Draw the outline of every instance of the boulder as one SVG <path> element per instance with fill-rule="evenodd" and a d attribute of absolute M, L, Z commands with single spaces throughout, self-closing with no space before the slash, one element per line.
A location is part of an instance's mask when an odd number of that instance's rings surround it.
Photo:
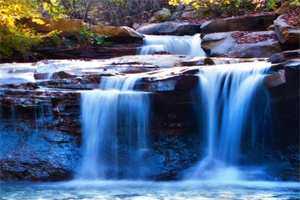
<path fill-rule="evenodd" d="M 272 24 L 273 24 L 273 20 L 277 18 L 275 13 L 260 13 L 260 14 L 232 17 L 220 19 L 216 19 L 208 21 L 202 24 L 201 28 L 201 32 L 206 34 L 211 33 L 219 32 L 240 31 L 262 31 L 267 30 L 268 27 Z"/>
<path fill-rule="evenodd" d="M 68 34 L 79 33 L 82 29 L 86 27 L 85 23 L 81 20 L 77 19 L 64 19 L 52 20 L 48 20 L 44 19 L 45 24 L 37 24 L 30 21 L 28 21 L 29 25 L 37 31 L 39 32 L 46 33 L 56 30 L 62 33 L 63 34 Z"/>
<path fill-rule="evenodd" d="M 200 32 L 200 25 L 198 24 L 193 24 L 186 22 L 165 22 L 161 23 L 157 23 L 147 24 L 138 28 L 137 30 L 139 33 L 151 35 L 192 35 L 196 34 Z"/>
<path fill-rule="evenodd" d="M 78 34 L 84 29 L 89 29 L 93 32 L 97 33 L 97 34 L 113 38 L 135 38 L 142 39 L 143 36 L 131 28 L 129 27 L 123 26 L 119 27 L 115 26 L 95 25 L 90 26 L 85 23 L 81 20 L 75 19 L 60 19 L 58 20 L 45 20 L 45 24 L 39 24 L 31 23 L 30 26 L 34 28 L 36 31 L 41 32 L 47 33 L 55 30 L 61 32 L 61 34 L 65 35 L 72 34 Z"/>
<path fill-rule="evenodd" d="M 70 79 L 75 77 L 76 76 L 63 71 L 58 71 L 60 72 L 56 72 L 52 74 L 51 79 L 58 79 L 56 80 L 63 79 Z"/>
<path fill-rule="evenodd" d="M 268 60 L 270 62 L 274 64 L 277 63 L 281 63 L 289 60 L 292 59 L 300 58 L 300 49 L 296 50 L 284 51 L 283 52 L 277 53 L 272 55 Z"/>
<path fill-rule="evenodd" d="M 154 13 L 153 17 L 150 20 L 150 22 L 159 22 L 166 21 L 170 19 L 172 15 L 170 10 L 166 8 L 164 8 Z"/>
<path fill-rule="evenodd" d="M 279 40 L 285 49 L 296 49 L 300 47 L 300 8 L 299 8 L 279 16 L 274 22 L 274 29 Z"/>
<path fill-rule="evenodd" d="M 113 38 L 129 38 L 138 39 L 142 40 L 143 36 L 137 32 L 133 29 L 129 27 L 123 26 L 119 27 L 113 26 L 95 25 L 93 26 L 91 26 L 91 30 L 96 33 L 100 35 L 102 35 Z"/>
<path fill-rule="evenodd" d="M 291 6 L 289 1 L 283 1 L 285 2 L 281 3 L 280 7 L 274 11 L 279 15 L 281 15 L 288 12 L 292 9 L 294 9 L 293 6 Z"/>
<path fill-rule="evenodd" d="M 286 83 L 285 71 L 283 70 L 279 70 L 278 72 L 274 72 L 270 75 L 265 78 L 265 82 L 267 86 L 268 87 L 270 88 L 279 86 Z"/>
<path fill-rule="evenodd" d="M 208 34 L 203 37 L 202 44 L 202 48 L 207 52 L 209 56 L 219 56 L 243 58 L 251 57 L 255 57 L 260 58 L 269 57 L 273 54 L 281 51 L 280 45 L 276 38 L 275 33 L 271 31 L 263 31 L 261 32 L 232 32 L 216 33 Z"/>

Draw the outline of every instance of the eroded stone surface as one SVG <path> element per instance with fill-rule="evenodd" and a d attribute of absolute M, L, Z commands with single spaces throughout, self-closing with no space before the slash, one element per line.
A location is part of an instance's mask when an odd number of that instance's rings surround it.
<path fill-rule="evenodd" d="M 241 58 L 246 57 L 250 58 L 254 57 L 261 58 L 265 57 L 265 58 L 269 57 L 273 54 L 281 51 L 280 45 L 273 31 L 262 31 L 258 32 L 232 32 L 214 33 L 208 34 L 203 37 L 202 44 L 202 48 L 211 56 L 217 56 L 234 57 Z"/>
<path fill-rule="evenodd" d="M 273 24 L 273 20 L 277 17 L 275 13 L 263 13 L 259 14 L 249 15 L 242 16 L 232 17 L 221 19 L 217 19 L 209 21 L 201 25 L 201 32 L 205 34 L 212 33 L 222 32 L 241 31 L 263 31 L 267 29 L 267 27 Z"/>
<path fill-rule="evenodd" d="M 284 47 L 286 49 L 298 49 L 300 46 L 300 20 L 299 22 L 300 14 L 300 8 L 298 7 L 285 13 L 279 16 L 274 22 L 274 26 L 276 34 L 280 42 Z"/>

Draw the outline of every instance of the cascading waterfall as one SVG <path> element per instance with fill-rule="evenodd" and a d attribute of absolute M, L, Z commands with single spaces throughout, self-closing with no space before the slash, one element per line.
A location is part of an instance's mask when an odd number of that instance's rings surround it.
<path fill-rule="evenodd" d="M 257 127 L 264 111 L 255 112 L 253 106 L 255 99 L 256 92 L 262 87 L 265 74 L 269 68 L 269 64 L 262 62 L 256 62 L 254 63 L 244 63 L 211 67 L 202 70 L 199 75 L 199 92 L 201 112 L 200 117 L 203 120 L 198 123 L 202 124 L 202 132 L 206 137 L 206 148 L 204 153 L 204 157 L 193 170 L 192 178 L 219 178 L 223 180 L 230 179 L 241 179 L 239 171 L 234 169 L 238 165 L 241 154 L 240 150 L 242 135 L 246 132 L 247 126 L 251 126 L 253 134 L 257 131 Z"/>
<path fill-rule="evenodd" d="M 145 35 L 143 48 L 142 46 L 140 53 L 142 55 L 144 55 L 153 54 L 161 52 L 165 52 L 173 54 L 181 55 L 198 56 L 205 56 L 205 52 L 202 50 L 201 45 L 201 38 L 199 34 L 197 34 L 193 36 L 165 36 L 149 35 Z"/>
<path fill-rule="evenodd" d="M 82 109 L 83 137 L 83 157 L 82 164 L 77 175 L 78 179 L 142 179 L 147 173 L 147 165 L 145 165 L 144 155 L 148 150 L 148 140 L 149 100 L 148 94 L 144 92 L 133 91 L 134 84 L 139 78 L 133 75 L 133 77 L 125 78 L 116 77 L 104 78 L 100 86 L 101 90 L 95 90 L 83 92 L 81 105 Z"/>

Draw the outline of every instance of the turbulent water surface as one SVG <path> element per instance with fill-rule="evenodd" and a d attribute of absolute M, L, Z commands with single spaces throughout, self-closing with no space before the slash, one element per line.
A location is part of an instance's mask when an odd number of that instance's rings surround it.
<path fill-rule="evenodd" d="M 204 158 L 200 160 L 193 173 L 192 178 L 205 178 L 216 179 L 216 174 L 220 174 L 219 179 L 240 179 L 240 175 L 245 173 L 238 172 L 235 168 L 239 166 L 242 155 L 241 149 L 240 149 L 244 134 L 250 129 L 251 131 L 251 137 L 254 141 L 257 136 L 264 137 L 259 134 L 265 125 L 261 122 L 271 119 L 264 113 L 270 113 L 268 99 L 268 95 L 264 88 L 263 82 L 270 65 L 264 62 L 257 62 L 253 63 L 242 63 L 224 66 L 220 67 L 208 68 L 203 69 L 199 76 L 199 86 L 197 108 L 202 108 L 198 110 L 199 118 L 199 123 L 205 128 L 200 132 L 206 136 L 206 143 L 204 153 Z M 255 106 L 255 102 L 259 102 L 259 106 Z M 225 177 L 225 172 L 230 175 Z M 254 148 L 254 145 L 250 145 Z M 257 98 L 259 95 L 260 99 Z"/>
<path fill-rule="evenodd" d="M 142 46 L 140 53 L 142 55 L 156 54 L 155 53 L 163 52 L 180 55 L 199 56 L 205 56 L 205 52 L 202 49 L 200 43 L 201 45 L 201 39 L 199 34 L 197 34 L 193 36 L 167 36 L 149 35 L 145 35 L 143 48 Z"/>
<path fill-rule="evenodd" d="M 214 182 L 168 182 L 170 183 L 149 182 L 105 181 L 95 181 L 93 182 L 78 182 L 60 183 L 38 184 L 29 184 L 25 183 L 19 184 L 2 184 L 0 188 L 0 199 L 11 200 L 23 200 L 46 199 L 55 199 L 59 200 L 66 199 L 97 199 L 106 200 L 131 199 L 135 200 L 139 199 L 144 200 L 150 199 L 153 200 L 157 199 L 164 200 L 195 199 L 199 200 L 212 199 L 218 199 L 263 200 L 278 200 L 297 199 L 300 189 L 300 183 L 268 182 Z"/>
<path fill-rule="evenodd" d="M 81 166 L 79 170 L 77 179 L 109 179 L 141 179 L 146 176 L 148 168 L 144 161 L 143 156 L 148 150 L 148 137 L 149 107 L 148 94 L 144 92 L 138 92 L 133 90 L 136 81 L 139 80 L 139 77 L 134 76 L 123 78 L 105 78 L 100 85 L 101 90 L 94 90 L 83 93 L 81 99 L 83 131 L 83 157 Z"/>

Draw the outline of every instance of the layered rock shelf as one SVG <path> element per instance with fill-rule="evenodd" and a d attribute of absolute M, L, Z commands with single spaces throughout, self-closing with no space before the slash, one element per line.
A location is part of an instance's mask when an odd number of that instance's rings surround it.
<path fill-rule="evenodd" d="M 125 76 L 129 74 L 137 74 L 142 78 L 135 87 L 136 90 L 151 92 L 152 117 L 150 130 L 154 153 L 148 156 L 155 161 L 156 165 L 152 178 L 156 180 L 170 180 L 180 178 L 182 171 L 190 167 L 197 161 L 198 153 L 198 144 L 202 142 L 198 134 L 194 107 L 193 92 L 199 83 L 197 75 L 204 68 L 215 68 L 214 64 L 226 68 L 226 63 L 252 62 L 256 59 L 200 58 L 191 58 L 183 56 L 161 55 L 154 55 L 150 56 L 131 56 L 102 60 L 93 60 L 89 61 L 79 60 L 52 60 L 29 64 L 7 65 L 0 66 L 1 74 L 5 74 L 4 78 L 0 77 L 1 135 L 1 145 L 3 149 L 0 156 L 0 180 L 31 180 L 35 181 L 64 180 L 72 178 L 76 164 L 80 158 L 80 149 L 82 130 L 80 119 L 80 92 L 88 90 L 97 89 L 103 78 L 110 76 Z M 270 59 L 274 64 L 265 80 L 265 84 L 269 88 L 274 115 L 276 119 L 274 124 L 275 134 L 266 137 L 264 142 L 258 144 L 257 151 L 261 151 L 261 157 L 254 160 L 254 162 L 264 159 L 271 163 L 275 163 L 279 160 L 290 167 L 278 172 L 279 176 L 284 179 L 298 179 L 297 171 L 299 162 L 295 156 L 299 138 L 299 87 L 299 61 L 294 59 L 299 55 L 299 51 L 291 51 L 273 55 Z M 246 140 L 242 150 L 251 155 L 257 152 L 247 152 L 247 142 Z M 290 134 L 287 138 L 285 134 Z"/>
<path fill-rule="evenodd" d="M 0 77 L 0 181 L 51 181 L 70 180 L 76 176 L 76 170 L 82 158 L 83 129 L 82 124 L 82 92 L 97 90 L 106 78 L 136 76 L 140 77 L 132 89 L 149 93 L 151 112 L 149 133 L 152 151 L 144 156 L 152 162 L 150 180 L 178 180 L 184 176 L 183 172 L 195 166 L 200 156 L 199 146 L 203 146 L 206 139 L 204 134 L 200 130 L 197 116 L 203 112 L 195 102 L 196 91 L 202 83 L 198 78 L 207 69 L 224 69 L 235 64 L 256 65 L 259 61 L 271 66 L 262 82 L 268 93 L 272 125 L 268 126 L 268 130 L 261 130 L 263 136 L 254 141 L 255 149 L 251 148 L 251 135 L 246 130 L 241 142 L 241 151 L 246 158 L 241 158 L 243 164 L 267 164 L 266 170 L 280 180 L 300 180 L 299 168 L 300 92 L 300 9 L 298 7 L 292 10 L 272 12 L 267 12 L 220 18 L 191 19 L 190 15 L 194 14 L 194 9 L 182 12 L 176 11 L 172 14 L 170 10 L 165 8 L 155 13 L 147 24 L 134 24 L 132 28 L 124 26 L 112 26 L 96 24 L 90 25 L 80 20 L 69 19 L 45 20 L 45 24 L 38 24 L 24 19 L 24 23 L 40 33 L 50 33 L 54 30 L 58 31 L 63 45 L 55 46 L 50 42 L 34 47 L 29 57 L 14 56 L 0 60 Z M 157 35 L 162 37 L 194 35 L 198 37 L 195 41 L 189 38 L 189 42 L 180 43 L 180 39 L 169 37 L 168 44 L 150 43 L 157 51 L 149 51 L 152 55 L 139 55 L 148 35 Z M 176 49 L 176 42 L 186 48 L 201 50 L 203 57 L 191 55 L 189 51 L 184 55 L 172 55 L 171 50 Z M 85 42 L 79 43 L 83 30 L 89 30 L 85 34 L 101 35 L 99 44 Z M 162 41 L 155 36 L 149 39 Z M 21 61 L 25 63 L 11 63 Z"/>

